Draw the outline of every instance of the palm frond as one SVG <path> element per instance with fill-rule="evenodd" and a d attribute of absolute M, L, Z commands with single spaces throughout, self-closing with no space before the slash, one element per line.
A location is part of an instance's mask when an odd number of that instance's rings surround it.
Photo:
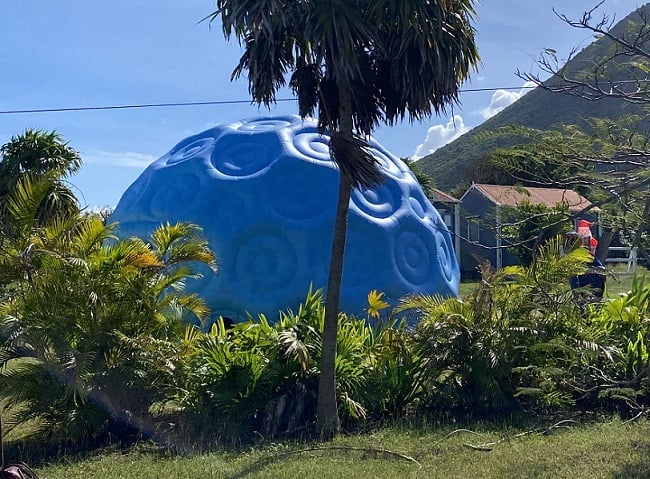
<path fill-rule="evenodd" d="M 16 184 L 12 192 L 6 200 L 7 210 L 13 219 L 19 227 L 24 228 L 35 226 L 41 205 L 51 190 L 55 180 L 54 176 L 48 175 L 38 179 L 29 175 L 24 175 Z"/>
<path fill-rule="evenodd" d="M 330 152 L 332 159 L 338 166 L 342 174 L 351 179 L 354 187 L 372 188 L 383 183 L 385 178 L 378 161 L 368 150 L 367 143 L 359 137 L 355 136 L 351 139 L 344 134 L 336 133 L 330 137 Z"/>

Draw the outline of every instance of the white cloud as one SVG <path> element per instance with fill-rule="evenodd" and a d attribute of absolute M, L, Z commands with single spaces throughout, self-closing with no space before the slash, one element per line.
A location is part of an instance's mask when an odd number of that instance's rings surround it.
<path fill-rule="evenodd" d="M 432 153 L 439 148 L 449 143 L 468 131 L 470 128 L 465 125 L 463 119 L 460 115 L 454 115 L 446 124 L 442 124 L 431 126 L 427 131 L 426 137 L 423 144 L 419 144 L 411 158 L 418 159 Z"/>
<path fill-rule="evenodd" d="M 534 83 L 530 82 L 526 82 L 519 91 L 515 92 L 507 90 L 499 89 L 493 92 L 490 104 L 487 107 L 483 108 L 479 111 L 483 118 L 487 119 L 495 115 L 517 100 L 530 90 Z"/>
<path fill-rule="evenodd" d="M 101 151 L 95 151 L 87 153 L 82 153 L 82 158 L 84 163 L 105 166 L 114 166 L 144 169 L 157 159 L 157 157 L 153 155 L 134 152 L 122 152 L 124 153 Z"/>
<path fill-rule="evenodd" d="M 426 138 L 422 144 L 418 145 L 411 159 L 416 160 L 432 153 L 441 147 L 453 141 L 457 138 L 471 129 L 471 128 L 465 125 L 463 118 L 459 115 L 455 115 L 445 124 L 440 124 L 432 126 L 427 130 Z M 487 107 L 483 108 L 478 111 L 484 120 L 493 116 L 520 98 L 536 85 L 531 82 L 527 82 L 522 85 L 519 91 L 512 91 L 500 89 L 493 92 L 490 103 Z"/>

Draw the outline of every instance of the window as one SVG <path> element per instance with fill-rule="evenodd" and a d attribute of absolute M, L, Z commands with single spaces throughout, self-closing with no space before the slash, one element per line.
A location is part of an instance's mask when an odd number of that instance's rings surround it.
<path fill-rule="evenodd" d="M 466 217 L 467 227 L 467 241 L 471 243 L 479 243 L 480 239 L 480 234 L 479 216 L 472 216 Z"/>

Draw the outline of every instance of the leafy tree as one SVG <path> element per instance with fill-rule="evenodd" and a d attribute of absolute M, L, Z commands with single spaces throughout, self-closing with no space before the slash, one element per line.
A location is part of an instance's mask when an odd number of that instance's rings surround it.
<path fill-rule="evenodd" d="M 50 189 L 48 193 L 42 200 L 36 218 L 41 222 L 59 213 L 75 213 L 79 211 L 76 197 L 64 180 L 68 176 L 76 172 L 81 167 L 81 159 L 78 153 L 66 144 L 61 135 L 53 131 L 49 132 L 31 129 L 27 129 L 22 135 L 13 136 L 10 141 L 0 147 L 0 226 L 4 235 L 11 234 L 11 217 L 7 213 L 7 199 L 20 180 L 26 175 L 36 179 L 49 175 L 53 180 L 49 184 Z"/>
<path fill-rule="evenodd" d="M 433 191 L 436 187 L 435 180 L 421 169 L 417 162 L 408 158 L 402 158 L 402 161 L 404 161 L 416 178 L 418 182 L 422 188 L 426 196 L 431 199 L 432 197 Z"/>
<path fill-rule="evenodd" d="M 570 217 L 567 205 L 557 205 L 550 208 L 542 204 L 533 205 L 525 200 L 516 207 L 502 207 L 501 211 L 504 219 L 502 230 L 502 236 L 511 245 L 510 249 L 517 255 L 522 265 L 527 266 L 531 265 L 536 252 L 547 240 L 572 229 L 571 221 L 567 221 Z"/>
<path fill-rule="evenodd" d="M 248 70 L 249 89 L 254 102 L 268 105 L 273 102 L 277 91 L 288 83 L 297 97 L 300 116 L 317 113 L 320 127 L 331 134 L 330 154 L 341 172 L 328 283 L 318 401 L 318 422 L 322 437 L 332 437 L 339 429 L 336 399 L 335 365 L 338 310 L 350 195 L 354 187 L 371 187 L 382 182 L 381 170 L 365 146 L 362 136 L 369 135 L 380 122 L 393 123 L 404 118 L 421 119 L 457 101 L 459 86 L 479 60 L 470 22 L 474 12 L 472 0 L 378 0 L 320 0 L 306 1 L 284 0 L 217 0 L 217 10 L 209 17 L 213 20 L 221 16 L 224 34 L 229 38 L 233 33 L 244 46 L 244 53 L 233 73 L 234 79 Z"/>
<path fill-rule="evenodd" d="M 556 129 L 542 131 L 518 127 L 508 127 L 496 131 L 491 135 L 510 135 L 514 130 L 523 140 L 518 146 L 496 150 L 488 156 L 492 169 L 501 171 L 513 181 L 528 186 L 545 186 L 574 189 L 591 200 L 592 205 L 600 207 L 604 212 L 602 216 L 605 233 L 599 244 L 597 255 L 602 261 L 606 255 L 608 245 L 615 231 L 619 232 L 619 241 L 626 245 L 638 248 L 640 256 L 650 263 L 650 167 L 647 144 L 649 138 L 638 130 L 638 117 L 629 117 L 615 123 L 602 119 L 590 119 L 591 132 L 586 132 L 576 126 L 563 126 Z M 567 221 L 573 218 L 567 215 Z M 589 213 L 588 209 L 582 213 Z"/>
<path fill-rule="evenodd" d="M 605 15 L 597 17 L 595 12 L 602 2 L 575 21 L 558 13 L 559 18 L 572 27 L 582 29 L 607 40 L 608 49 L 593 59 L 593 65 L 588 70 L 572 68 L 570 60 L 562 67 L 553 49 L 546 49 L 538 62 L 541 72 L 552 76 L 544 82 L 538 74 L 518 72 L 519 76 L 536 84 L 540 90 L 600 103 L 616 102 L 626 104 L 635 112 L 615 121 L 599 118 L 589 120 L 588 128 L 568 126 L 547 132 L 530 131 L 523 133 L 536 138 L 523 148 L 533 163 L 545 162 L 548 166 L 540 176 L 540 170 L 532 171 L 522 162 L 515 162 L 507 151 L 505 167 L 518 176 L 532 176 L 535 181 L 581 188 L 606 209 L 610 232 L 606 239 L 612 238 L 612 230 L 620 230 L 623 241 L 639 250 L 640 255 L 650 264 L 650 156 L 647 109 L 650 104 L 650 92 L 647 75 L 650 70 L 650 10 L 647 5 L 638 9 L 628 17 L 629 22 L 623 22 L 613 27 L 610 18 Z"/>

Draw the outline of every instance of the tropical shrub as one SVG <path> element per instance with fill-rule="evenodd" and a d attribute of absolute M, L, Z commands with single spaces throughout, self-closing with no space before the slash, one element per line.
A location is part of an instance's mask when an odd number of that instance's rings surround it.
<path fill-rule="evenodd" d="M 221 317 L 206 333 L 197 333 L 192 345 L 193 351 L 185 367 L 187 372 L 184 397 L 179 397 L 178 405 L 190 416 L 193 432 L 228 443 L 246 442 L 260 436 L 295 434 L 314 419 L 318 370 L 317 363 L 320 353 L 320 336 L 322 329 L 323 309 L 321 292 L 310 292 L 296 313 L 289 311 L 280 313 L 279 321 L 272 325 L 263 314 L 227 328 Z"/>
<path fill-rule="evenodd" d="M 608 300 L 590 310 L 590 319 L 594 330 L 608 346 L 606 351 L 585 371 L 582 381 L 574 386 L 588 406 L 599 405 L 609 407 L 623 413 L 636 412 L 650 406 L 650 364 L 648 351 L 650 347 L 650 284 L 646 283 L 645 276 L 636 276 L 633 281 L 631 291 Z"/>
<path fill-rule="evenodd" d="M 283 437 L 308 436 L 315 432 L 316 404 L 324 313 L 323 292 L 310 290 L 298 310 L 280 312 L 278 321 L 273 324 L 263 315 L 227 328 L 222 320 L 215 323 L 209 332 L 194 332 L 191 352 L 184 367 L 187 372 L 181 394 L 176 399 L 178 408 L 187 414 L 194 434 L 233 444 L 250 441 L 260 437 Z M 415 396 L 412 375 L 414 362 L 408 349 L 405 329 L 391 320 L 373 323 L 340 313 L 339 318 L 339 331 L 336 360 L 337 400 L 344 424 L 351 428 L 367 418 L 381 418 L 388 414 L 399 414 Z"/>
<path fill-rule="evenodd" d="M 198 228 L 187 224 L 163 225 L 155 231 L 147 242 L 138 239 L 118 240 L 113 235 L 114 226 L 106 226 L 97 215 L 56 215 L 43 222 L 37 215 L 43 198 L 51 189 L 42 181 L 23 178 L 7 202 L 17 234 L 3 242 L 0 251 L 0 282 L 4 285 L 0 313 L 0 396 L 15 415 L 14 422 L 37 418 L 45 431 L 72 439 L 97 436 L 114 428 L 142 430 L 149 415 L 149 408 L 165 390 L 158 384 L 170 382 L 163 374 L 166 363 L 163 344 L 180 337 L 186 316 L 191 315 L 200 320 L 209 312 L 200 298 L 183 292 L 183 282 L 192 276 L 191 262 L 199 261 L 214 267 L 214 257 L 198 234 Z"/>
<path fill-rule="evenodd" d="M 418 353 L 413 346 L 413 336 L 405 319 L 399 319 L 393 316 L 386 320 L 375 323 L 370 330 L 366 360 L 367 364 L 363 385 L 360 389 L 360 401 L 364 406 L 370 419 L 379 420 L 386 418 L 400 418 L 409 415 L 422 396 L 422 388 L 420 371 L 421 365 Z"/>
<path fill-rule="evenodd" d="M 577 248 L 562 255 L 562 241 L 558 236 L 539 248 L 530 267 L 516 266 L 494 272 L 488 264 L 482 267 L 482 279 L 474 293 L 465 300 L 426 296 L 405 297 L 398 308 L 398 312 L 415 311 L 422 317 L 414 336 L 414 350 L 421 359 L 420 379 L 426 391 L 425 407 L 430 411 L 450 411 L 456 414 L 484 415 L 490 413 L 511 411 L 523 407 L 572 403 L 570 395 L 559 387 L 572 373 L 574 367 L 598 348 L 591 339 L 586 318 L 569 285 L 569 278 L 585 272 L 585 265 L 593 259 L 585 249 Z"/>

